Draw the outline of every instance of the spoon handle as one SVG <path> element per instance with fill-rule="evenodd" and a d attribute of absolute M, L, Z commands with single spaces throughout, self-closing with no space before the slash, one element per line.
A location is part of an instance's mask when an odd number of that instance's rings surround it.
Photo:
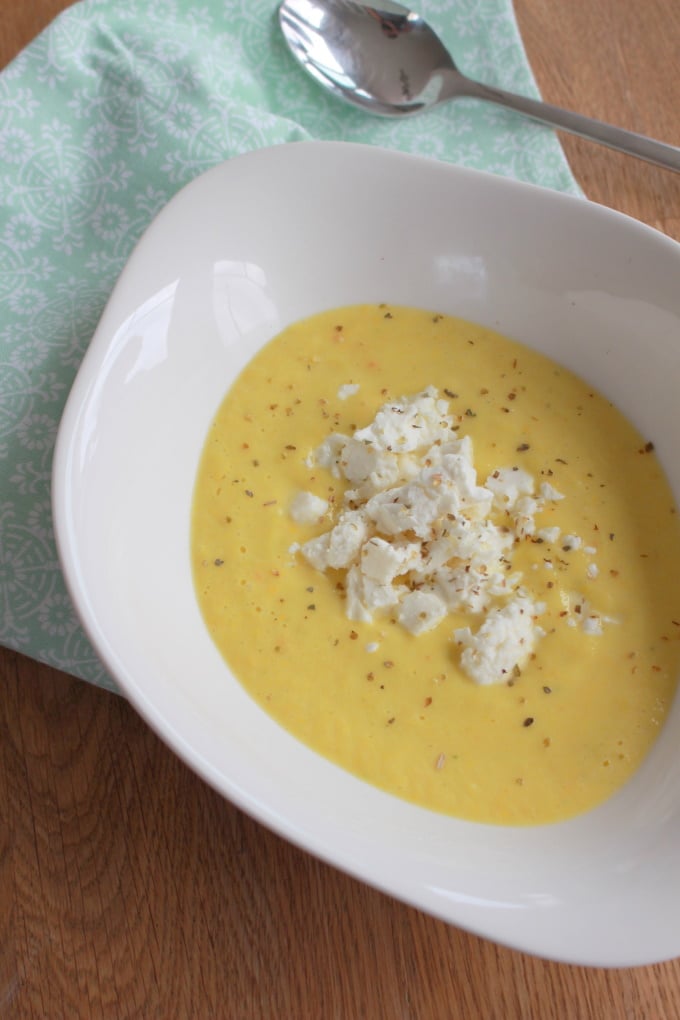
<path fill-rule="evenodd" d="M 461 75 L 462 81 L 456 83 L 455 94 L 484 99 L 509 108 L 542 123 L 603 144 L 609 147 L 637 157 L 664 168 L 680 172 L 680 148 L 647 137 L 552 105 L 481 84 Z"/>

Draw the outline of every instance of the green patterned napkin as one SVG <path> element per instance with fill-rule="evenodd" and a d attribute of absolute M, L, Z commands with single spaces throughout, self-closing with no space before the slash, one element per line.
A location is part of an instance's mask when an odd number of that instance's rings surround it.
<path fill-rule="evenodd" d="M 403 123 L 369 117 L 326 95 L 293 61 L 280 34 L 272 0 L 86 0 L 68 9 L 0 75 L 0 585 L 1 619 L 0 643 L 94 683 L 115 689 L 77 621 L 60 573 L 51 526 L 50 473 L 55 434 L 69 388 L 107 298 L 135 242 L 156 213 L 179 188 L 216 163 L 257 147 L 310 138 L 359 141 L 422 154 L 575 193 L 579 192 L 554 133 L 490 105 L 464 99 Z M 530 95 L 538 95 L 520 40 L 510 0 L 423 0 L 419 8 L 451 48 L 462 70 L 487 83 Z"/>

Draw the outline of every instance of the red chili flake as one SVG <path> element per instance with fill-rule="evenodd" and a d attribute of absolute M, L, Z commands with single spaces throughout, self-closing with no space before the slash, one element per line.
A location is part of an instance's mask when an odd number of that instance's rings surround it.
<path fill-rule="evenodd" d="M 254 494 L 252 490 L 247 489 L 245 490 L 244 490 L 246 495 L 251 498 L 253 498 Z"/>
<path fill-rule="evenodd" d="M 433 698 L 429 696 L 425 698 L 424 703 L 425 707 L 429 707 L 432 703 Z"/>
<path fill-rule="evenodd" d="M 391 660 L 386 660 L 383 662 L 383 666 L 388 669 L 389 669 L 393 668 L 394 664 L 395 663 Z"/>
<path fill-rule="evenodd" d="M 524 727 L 530 727 L 534 722 L 534 718 L 532 717 L 528 717 L 524 719 L 523 724 Z"/>
<path fill-rule="evenodd" d="M 350 639 L 353 640 L 357 640 L 358 636 L 358 634 L 356 631 L 352 630 L 349 635 Z"/>

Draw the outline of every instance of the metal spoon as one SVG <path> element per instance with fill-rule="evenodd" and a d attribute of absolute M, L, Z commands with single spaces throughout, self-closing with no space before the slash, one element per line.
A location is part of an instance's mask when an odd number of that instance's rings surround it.
<path fill-rule="evenodd" d="M 391 0 L 378 0 L 377 7 L 361 0 L 283 0 L 279 8 L 280 25 L 292 53 L 315 79 L 335 94 L 371 113 L 395 117 L 417 114 L 445 101 L 461 97 L 484 99 L 504 106 L 540 122 L 603 144 L 680 173 L 680 148 L 541 102 L 478 83 L 461 74 L 440 39 L 419 15 Z"/>

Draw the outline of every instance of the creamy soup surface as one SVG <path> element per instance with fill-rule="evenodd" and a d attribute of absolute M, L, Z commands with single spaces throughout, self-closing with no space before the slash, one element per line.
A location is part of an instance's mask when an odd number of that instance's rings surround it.
<path fill-rule="evenodd" d="M 649 438 L 641 436 L 614 406 L 576 376 L 540 354 L 478 325 L 421 310 L 382 305 L 340 308 L 292 325 L 261 350 L 232 385 L 208 433 L 195 485 L 191 542 L 196 594 L 209 632 L 237 679 L 269 714 L 307 745 L 364 780 L 408 801 L 465 819 L 500 824 L 540 824 L 568 818 L 601 803 L 633 775 L 657 737 L 672 702 L 680 666 L 680 526 L 672 495 Z M 334 432 L 348 436 L 371 423 L 381 405 L 435 386 L 454 420 L 455 437 L 470 436 L 479 485 L 496 469 L 517 467 L 563 495 L 535 515 L 539 534 L 555 534 L 554 541 L 530 535 L 513 543 L 513 569 L 540 610 L 541 636 L 528 660 L 499 683 L 478 684 L 461 668 L 461 649 L 453 634 L 465 626 L 476 632 L 486 614 L 450 613 L 430 631 L 416 635 L 399 625 L 394 611 L 376 612 L 370 622 L 347 619 L 343 570 L 315 570 L 298 547 L 329 530 L 340 512 L 347 483 L 310 456 Z M 313 523 L 299 523 L 290 508 L 300 492 L 315 494 L 329 509 Z M 595 608 L 604 625 L 593 634 L 580 625 L 581 605 Z"/>

